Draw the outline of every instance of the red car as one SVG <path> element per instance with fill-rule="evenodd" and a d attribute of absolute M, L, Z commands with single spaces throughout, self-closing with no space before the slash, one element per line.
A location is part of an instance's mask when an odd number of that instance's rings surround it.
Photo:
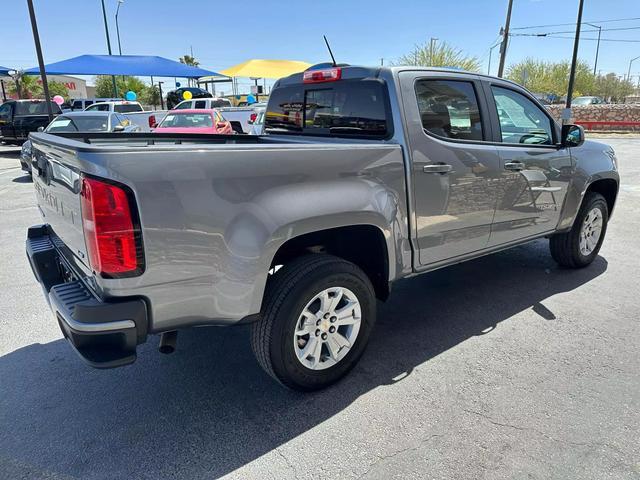
<path fill-rule="evenodd" d="M 214 109 L 185 109 L 183 110 L 171 110 L 152 132 L 158 133 L 196 133 L 219 134 L 234 134 L 230 122 L 226 121 L 218 111 Z"/>

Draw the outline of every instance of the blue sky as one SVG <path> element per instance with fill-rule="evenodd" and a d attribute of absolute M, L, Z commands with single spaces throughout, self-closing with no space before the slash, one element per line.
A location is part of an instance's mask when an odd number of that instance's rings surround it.
<path fill-rule="evenodd" d="M 120 25 L 123 53 L 158 55 L 176 59 L 193 48 L 195 56 L 205 68 L 220 70 L 250 58 L 294 59 L 315 62 L 328 60 L 321 34 L 328 35 L 338 61 L 354 64 L 379 64 L 382 57 L 388 64 L 432 36 L 450 43 L 481 59 L 486 72 L 489 49 L 496 41 L 506 13 L 507 0 L 384 0 L 268 1 L 245 0 L 237 3 L 206 0 L 173 1 L 157 0 L 126 0 L 120 11 Z M 107 53 L 99 0 L 34 0 L 46 63 L 86 53 Z M 2 41 L 0 45 L 0 65 L 19 68 L 31 67 L 37 64 L 25 0 L 2 0 Z M 514 0 L 512 27 L 575 22 L 578 0 Z M 531 56 L 552 60 L 569 59 L 572 52 L 572 39 L 512 37 L 506 64 Z M 583 19 L 588 22 L 640 16 L 640 0 L 586 0 Z M 640 54 L 640 44 L 602 41 L 597 69 L 606 72 L 626 73 L 629 60 Z M 639 29 L 602 32 L 602 39 L 640 40 Z M 117 49 L 114 20 L 116 0 L 106 0 L 114 53 Z M 596 41 L 583 41 L 579 57 L 593 64 Z M 640 26 L 639 19 L 634 21 L 603 23 L 603 28 L 619 28 Z M 569 26 L 513 31 L 519 33 L 573 30 Z M 497 48 L 493 50 L 492 72 L 497 68 Z M 640 75 L 640 59 L 633 65 L 632 74 Z M 583 36 L 596 37 L 590 31 Z"/>

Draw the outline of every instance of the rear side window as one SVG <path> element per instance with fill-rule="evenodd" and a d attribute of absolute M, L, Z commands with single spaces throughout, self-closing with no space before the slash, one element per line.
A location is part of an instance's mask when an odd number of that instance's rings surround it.
<path fill-rule="evenodd" d="M 110 109 L 110 105 L 108 104 L 95 104 L 91 106 L 85 109 L 85 110 L 90 111 L 109 111 Z"/>
<path fill-rule="evenodd" d="M 223 99 L 216 99 L 211 102 L 212 104 L 212 108 L 231 107 L 231 104 L 229 100 Z"/>
<path fill-rule="evenodd" d="M 138 104 L 118 104 L 114 106 L 114 111 L 119 113 L 123 113 L 138 112 L 142 111 L 142 107 Z"/>
<path fill-rule="evenodd" d="M 483 129 L 475 90 L 471 82 L 463 81 L 424 79 L 416 82 L 416 92 L 419 111 L 423 128 L 430 133 L 440 137 L 463 140 L 483 141 Z"/>
<path fill-rule="evenodd" d="M 391 130 L 391 122 L 388 112 L 388 103 L 386 89 L 383 83 L 373 80 L 354 80 L 320 84 L 288 86 L 276 89 L 272 92 L 265 117 L 265 131 L 271 133 L 324 134 L 387 137 Z"/>
<path fill-rule="evenodd" d="M 28 101 L 24 102 L 17 102 L 16 105 L 15 115 L 44 115 L 48 114 L 47 104 L 43 101 Z M 61 111 L 59 106 L 55 103 L 51 101 L 52 113 L 60 113 Z"/>
<path fill-rule="evenodd" d="M 206 107 L 206 101 L 196 101 L 195 104 L 195 109 L 205 109 Z"/>

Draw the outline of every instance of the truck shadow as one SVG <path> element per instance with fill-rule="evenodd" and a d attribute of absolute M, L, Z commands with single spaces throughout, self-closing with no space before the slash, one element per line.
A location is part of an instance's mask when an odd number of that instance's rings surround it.
<path fill-rule="evenodd" d="M 408 379 L 413 370 L 441 353 L 477 335 L 490 335 L 503 321 L 524 310 L 533 309 L 543 322 L 560 320 L 543 303 L 548 297 L 578 288 L 606 271 L 608 263 L 600 256 L 588 269 L 562 270 L 550 259 L 546 242 L 541 241 L 397 283 L 388 303 L 380 305 L 378 322 L 368 350 L 359 364 L 345 380 L 321 393 L 303 394 L 282 389 L 258 368 L 250 350 L 247 327 L 222 329 L 204 328 L 182 332 L 175 355 L 166 357 L 156 353 L 157 338 L 152 338 L 140 349 L 138 361 L 132 367 L 98 372 L 83 365 L 63 340 L 26 346 L 0 358 L 0 472 L 13 472 L 9 477 L 39 478 L 43 473 L 82 478 L 218 478 L 266 454 L 342 411 L 358 398 L 373 389 Z"/>

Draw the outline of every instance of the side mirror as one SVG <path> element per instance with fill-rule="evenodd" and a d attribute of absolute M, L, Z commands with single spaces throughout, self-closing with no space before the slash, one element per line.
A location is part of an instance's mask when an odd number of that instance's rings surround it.
<path fill-rule="evenodd" d="M 116 125 L 113 129 L 113 132 L 121 132 L 125 131 L 125 127 L 124 126 L 119 124 L 120 125 Z"/>
<path fill-rule="evenodd" d="M 37 128 L 37 132 L 42 133 L 40 132 L 44 132 L 44 128 L 45 127 L 41 126 Z"/>
<path fill-rule="evenodd" d="M 220 129 L 221 130 L 227 128 L 229 124 L 227 123 L 229 122 L 217 122 L 216 125 L 216 129 Z"/>
<path fill-rule="evenodd" d="M 584 143 L 585 137 L 584 131 L 583 127 L 578 125 L 567 124 L 562 126 L 561 135 L 562 138 L 561 141 L 562 146 L 567 147 L 579 147 Z"/>

